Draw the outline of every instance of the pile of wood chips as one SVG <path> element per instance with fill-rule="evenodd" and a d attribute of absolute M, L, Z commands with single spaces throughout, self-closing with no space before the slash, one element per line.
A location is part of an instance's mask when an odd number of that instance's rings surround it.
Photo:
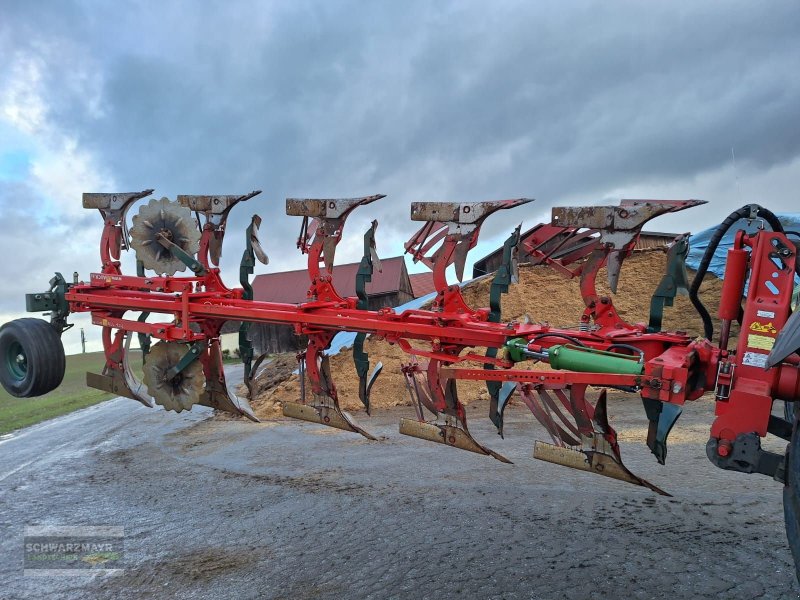
<path fill-rule="evenodd" d="M 568 280 L 547 266 L 520 265 L 520 283 L 511 286 L 509 293 L 502 298 L 503 321 L 522 319 L 527 316 L 531 322 L 548 323 L 554 326 L 576 326 L 584 309 L 577 279 Z M 651 296 L 665 272 L 666 254 L 659 250 L 637 251 L 624 262 L 614 303 L 621 317 L 629 322 L 645 324 L 648 320 Z M 299 400 L 300 384 L 298 375 L 291 373 L 298 368 L 293 354 L 279 356 L 257 376 L 251 405 L 259 419 L 272 419 L 281 415 L 281 402 Z M 372 388 L 371 403 L 374 410 L 412 404 L 399 366 L 409 362 L 409 356 L 396 346 L 374 338 L 368 338 L 365 345 L 373 366 L 382 361 L 384 370 Z M 337 388 L 342 408 L 349 411 L 363 410 L 358 394 L 358 380 L 350 351 L 345 350 L 330 358 L 332 375 Z M 663 329 L 667 331 L 683 331 L 693 337 L 702 336 L 702 322 L 686 296 L 678 296 L 672 308 L 666 308 Z M 465 286 L 463 294 L 468 305 L 476 308 L 487 307 L 491 277 Z M 722 281 L 709 274 L 701 287 L 701 297 L 713 316 L 719 301 Z M 458 384 L 460 399 L 466 404 L 475 400 L 488 400 L 488 393 L 483 383 L 463 381 Z M 598 293 L 609 295 L 605 269 L 597 277 Z M 426 348 L 423 344 L 417 342 L 417 347 Z M 690 282 L 694 274 L 689 272 Z"/>

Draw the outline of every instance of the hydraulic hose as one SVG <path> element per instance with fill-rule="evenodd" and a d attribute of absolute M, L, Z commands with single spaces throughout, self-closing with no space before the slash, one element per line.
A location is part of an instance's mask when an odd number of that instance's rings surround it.
<path fill-rule="evenodd" d="M 542 333 L 535 336 L 529 342 L 534 342 L 546 337 L 557 338 L 563 339 L 577 346 L 586 347 L 586 344 L 574 337 L 566 334 L 558 333 L 553 333 L 545 332 L 547 333 Z"/>
<path fill-rule="evenodd" d="M 699 297 L 698 292 L 716 250 L 727 231 L 739 220 L 753 218 L 753 215 L 764 220 L 770 226 L 773 231 L 783 233 L 783 228 L 777 217 L 769 210 L 756 204 L 750 204 L 742 207 L 731 213 L 720 225 L 715 231 L 711 238 L 699 265 L 698 269 L 689 289 L 690 300 L 700 316 L 703 323 L 705 337 L 710 341 L 713 337 L 714 329 L 711 316 Z"/>
<path fill-rule="evenodd" d="M 613 343 L 606 348 L 606 351 L 612 352 L 616 348 L 629 350 L 634 354 L 638 354 L 641 362 L 644 362 L 644 357 L 645 355 L 643 350 L 634 346 L 629 344 L 619 343 Z"/>

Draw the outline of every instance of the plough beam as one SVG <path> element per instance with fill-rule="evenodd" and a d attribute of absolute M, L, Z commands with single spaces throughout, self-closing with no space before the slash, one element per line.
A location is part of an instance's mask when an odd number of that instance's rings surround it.
<path fill-rule="evenodd" d="M 518 226 L 503 246 L 502 262 L 490 286 L 489 308 L 467 306 L 459 285 L 449 285 L 445 272 L 452 266 L 461 282 L 469 250 L 475 247 L 482 224 L 490 214 L 531 202 L 525 199 L 470 203 L 432 202 L 411 204 L 411 219 L 423 224 L 404 246 L 413 259 L 431 268 L 436 295 L 430 308 L 370 310 L 367 285 L 380 265 L 375 242 L 377 220 L 367 230 L 353 298 L 334 287 L 335 255 L 348 217 L 354 210 L 383 198 L 382 194 L 348 199 L 287 199 L 286 214 L 303 217 L 297 245 L 308 261 L 307 302 L 288 304 L 255 300 L 250 282 L 257 262 L 268 263 L 257 234 L 261 219 L 254 214 L 247 229 L 240 269 L 240 288 L 227 288 L 218 269 L 228 217 L 233 207 L 257 195 L 182 195 L 176 200 L 148 198 L 153 190 L 115 194 L 83 194 L 83 206 L 101 212 L 100 272 L 90 274 L 88 282 L 55 277 L 46 293 L 28 295 L 28 309 L 51 312 L 52 333 L 66 331 L 70 312 L 86 312 L 101 329 L 106 362 L 102 374 L 87 374 L 87 384 L 153 406 L 182 411 L 199 404 L 258 420 L 246 399 L 237 397 L 227 386 L 219 337 L 226 321 L 240 321 L 239 348 L 251 400 L 257 370 L 270 367 L 264 355 L 255 359 L 247 328 L 253 323 L 290 325 L 309 342 L 299 359 L 300 399 L 283 404 L 284 415 L 375 438 L 341 408 L 328 353 L 336 333 L 356 332 L 353 354 L 360 400 L 368 413 L 374 408 L 369 396 L 381 364 L 369 375 L 370 361 L 364 346 L 366 335 L 397 345 L 411 357 L 401 368 L 417 418 L 400 420 L 400 433 L 512 462 L 475 440 L 468 429 L 466 408 L 458 397 L 458 379 L 485 381 L 489 391 L 490 419 L 502 435 L 504 410 L 517 397 L 542 425 L 551 443 L 535 442 L 536 458 L 665 492 L 624 467 L 615 429 L 609 424 L 607 389 L 641 395 L 648 426 L 646 443 L 661 465 L 666 461 L 668 436 L 686 403 L 714 391 L 718 406 L 706 450 L 714 465 L 730 470 L 765 473 L 781 481 L 798 477 L 797 458 L 762 450 L 759 439 L 771 431 L 786 439 L 795 435 L 792 422 L 772 415 L 773 401 L 800 399 L 800 362 L 794 354 L 800 345 L 800 322 L 791 311 L 798 247 L 768 210 L 754 205 L 739 209 L 723 229 L 739 218 L 763 218 L 774 230 L 736 233 L 724 280 L 719 314 L 725 333 L 719 343 L 678 332 L 661 332 L 664 310 L 688 284 L 684 263 L 690 239 L 678 236 L 668 253 L 665 277 L 652 297 L 649 324 L 624 322 L 610 299 L 597 293 L 596 275 L 605 266 L 611 291 L 617 292 L 623 260 L 632 252 L 643 226 L 655 217 L 703 204 L 697 200 L 623 200 L 618 206 L 554 207 L 551 221 L 522 234 Z M 533 264 L 548 265 L 566 277 L 578 277 L 585 307 L 579 328 L 558 328 L 546 323 L 502 321 L 501 297 L 517 279 L 518 260 L 526 253 Z M 29 323 L 0 328 L 0 381 L 6 389 L 48 392 L 61 380 L 58 373 L 35 346 Z M 130 364 L 132 335 L 139 334 L 146 378 L 138 381 Z M 731 321 L 738 317 L 745 281 L 749 281 L 737 347 L 728 349 Z M 121 250 L 136 252 L 137 275 L 122 274 Z M 138 200 L 146 200 L 128 231 L 127 212 Z M 588 388 L 601 389 L 596 401 L 588 401 Z M 532 370 L 515 365 L 525 360 L 540 363 Z M 712 254 L 722 233 L 709 244 Z M 713 330 L 703 313 L 705 331 Z M 38 320 L 32 327 L 43 334 Z"/>

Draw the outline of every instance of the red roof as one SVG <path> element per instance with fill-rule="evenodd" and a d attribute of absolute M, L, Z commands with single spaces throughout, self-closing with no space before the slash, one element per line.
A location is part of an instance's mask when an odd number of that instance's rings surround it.
<path fill-rule="evenodd" d="M 254 300 L 294 304 L 307 301 L 306 295 L 310 282 L 307 269 L 257 275 L 253 281 Z M 372 296 L 395 292 L 399 290 L 405 267 L 404 260 L 402 256 L 381 260 L 382 272 L 374 271 L 371 282 L 367 283 L 366 289 L 368 295 Z M 333 284 L 337 291 L 344 297 L 355 296 L 355 284 L 356 276 L 360 263 L 335 265 L 333 271 Z"/>
<path fill-rule="evenodd" d="M 410 281 L 414 298 L 419 298 L 435 291 L 432 272 L 421 272 L 423 273 L 409 274 Z"/>

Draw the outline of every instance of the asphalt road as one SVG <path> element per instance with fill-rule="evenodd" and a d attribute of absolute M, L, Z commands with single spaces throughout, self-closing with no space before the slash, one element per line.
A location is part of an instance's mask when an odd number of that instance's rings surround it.
<path fill-rule="evenodd" d="M 377 442 L 311 424 L 295 422 L 253 423 L 212 419 L 208 411 L 177 414 L 144 408 L 131 400 L 118 399 L 22 431 L 0 443 L 0 598 L 418 598 L 792 598 L 798 591 L 783 528 L 779 485 L 765 478 L 719 471 L 703 455 L 711 406 L 704 402 L 691 407 L 679 422 L 666 467 L 659 467 L 641 443 L 627 442 L 643 434 L 643 415 L 638 401 L 608 403 L 617 428 L 626 431 L 623 453 L 630 468 L 675 495 L 666 499 L 641 488 L 535 461 L 530 457 L 533 440 L 543 432 L 522 409 L 511 409 L 505 441 L 493 434 L 480 406 L 472 418 L 476 437 L 512 459 L 515 465 L 399 435 L 396 421 L 409 410 L 386 412 L 360 420 L 369 430 L 387 438 Z M 24 525 L 117 525 L 125 529 L 125 572 L 120 576 L 25 577 L 21 569 Z"/>

